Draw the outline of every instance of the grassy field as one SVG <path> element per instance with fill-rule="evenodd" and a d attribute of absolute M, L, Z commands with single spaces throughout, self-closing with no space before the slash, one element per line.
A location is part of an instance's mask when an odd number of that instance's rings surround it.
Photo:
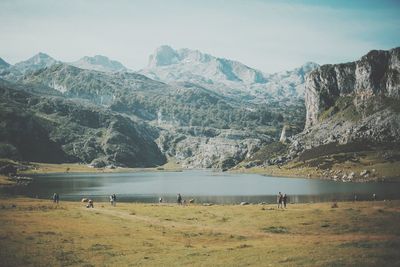
<path fill-rule="evenodd" d="M 14 199 L 2 197 L 0 201 L 0 266 L 259 266 L 400 266 L 400 201 L 340 203 L 338 208 L 331 208 L 331 203 L 290 205 L 287 210 L 279 210 L 273 205 L 226 205 L 204 206 L 199 205 L 179 206 L 172 204 L 144 204 L 118 203 L 116 207 L 112 207 L 107 203 L 95 203 L 95 209 L 85 209 L 84 203 L 72 202 L 62 202 L 58 205 L 42 200 L 19 198 Z"/>
<path fill-rule="evenodd" d="M 181 171 L 180 165 L 176 164 L 174 160 L 169 161 L 169 162 L 162 166 L 151 168 L 113 168 L 115 169 L 107 168 L 94 168 L 84 164 L 72 163 L 53 164 L 51 163 L 36 163 L 32 162 L 30 168 L 24 171 L 21 171 L 18 173 L 27 175 L 32 174 L 55 173 L 62 173 L 77 172 L 82 173 L 105 172 L 127 172 L 150 171 Z"/>

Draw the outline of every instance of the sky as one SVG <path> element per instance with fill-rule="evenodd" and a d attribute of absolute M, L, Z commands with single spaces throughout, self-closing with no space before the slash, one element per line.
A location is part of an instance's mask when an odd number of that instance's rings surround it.
<path fill-rule="evenodd" d="M 26 59 L 39 52 L 44 52 L 59 60 L 68 62 L 75 61 L 84 56 L 92 56 L 100 54 L 119 61 L 133 70 L 139 70 L 147 65 L 149 55 L 160 45 L 169 45 L 176 49 L 183 48 L 196 49 L 215 56 L 236 60 L 254 68 L 270 73 L 292 69 L 310 61 L 320 64 L 330 64 L 353 61 L 373 49 L 389 49 L 400 45 L 400 1 L 368 0 L 330 0 L 320 1 L 314 0 L 273 1 L 251 0 L 203 0 L 199 1 L 181 0 L 113 0 L 0 0 L 0 57 L 12 64 Z"/>

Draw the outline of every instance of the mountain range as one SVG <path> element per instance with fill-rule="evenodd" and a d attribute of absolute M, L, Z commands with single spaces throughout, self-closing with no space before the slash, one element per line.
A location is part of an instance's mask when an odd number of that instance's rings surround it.
<path fill-rule="evenodd" d="M 384 151 L 396 162 L 396 154 L 384 144 L 398 145 L 399 112 L 396 108 L 399 92 L 399 50 L 373 51 L 355 63 L 319 66 L 310 62 L 292 70 L 271 74 L 267 74 L 236 61 L 217 57 L 196 50 L 184 49 L 176 50 L 168 46 L 161 46 L 150 56 L 148 66 L 136 72 L 128 69 L 118 62 L 103 56 L 86 57 L 71 63 L 59 61 L 43 53 L 13 65 L 0 59 L 0 89 L 3 97 L 0 102 L 2 130 L 0 134 L 0 156 L 7 157 L 8 153 L 23 160 L 40 161 L 50 160 L 48 155 L 35 157 L 36 144 L 42 144 L 58 155 L 53 158 L 59 161 L 80 162 L 97 166 L 115 165 L 120 166 L 157 166 L 172 158 L 185 168 L 213 168 L 228 169 L 233 167 L 272 166 L 290 166 L 299 160 L 305 161 L 305 167 L 328 163 L 320 158 L 341 152 L 338 146 L 348 152 L 357 152 L 357 143 L 368 142 L 376 153 Z M 20 133 L 16 130 L 25 120 L 31 125 Z M 24 134 L 32 131 L 36 133 L 31 136 Z M 13 124 L 13 118 L 17 118 L 17 124 Z"/>
<path fill-rule="evenodd" d="M 278 99 L 287 98 L 291 99 L 304 96 L 304 79 L 306 74 L 312 70 L 318 67 L 318 64 L 309 62 L 293 70 L 272 74 L 267 74 L 236 61 L 223 58 L 219 58 L 196 50 L 184 49 L 175 50 L 169 46 L 159 46 L 149 58 L 148 66 L 138 72 L 153 79 L 169 83 L 184 82 L 189 82 L 194 83 L 231 97 L 247 98 L 257 102 L 269 102 L 271 98 Z"/>

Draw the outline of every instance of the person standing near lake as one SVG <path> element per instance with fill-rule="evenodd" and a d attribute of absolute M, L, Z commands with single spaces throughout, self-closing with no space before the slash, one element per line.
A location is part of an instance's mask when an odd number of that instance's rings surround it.
<path fill-rule="evenodd" d="M 285 193 L 283 196 L 283 202 L 284 208 L 286 208 L 287 200 L 287 196 Z"/>
<path fill-rule="evenodd" d="M 180 193 L 178 193 L 177 196 L 177 202 L 180 206 L 182 203 L 182 197 Z"/>
<path fill-rule="evenodd" d="M 53 202 L 58 204 L 59 202 L 59 197 L 58 193 L 54 193 L 53 196 Z"/>
<path fill-rule="evenodd" d="M 110 195 L 109 197 L 111 206 L 114 206 L 113 200 L 114 202 L 113 197 L 113 195 Z"/>
<path fill-rule="evenodd" d="M 278 208 L 282 208 L 282 205 L 283 197 L 281 192 L 279 192 L 279 195 L 278 193 L 277 198 Z"/>
<path fill-rule="evenodd" d="M 117 199 L 115 194 L 112 195 L 113 205 L 115 208 L 116 204 Z"/>

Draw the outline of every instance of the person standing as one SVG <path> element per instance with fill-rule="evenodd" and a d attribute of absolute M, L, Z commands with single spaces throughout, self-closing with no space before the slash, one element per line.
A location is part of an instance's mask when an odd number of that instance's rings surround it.
<path fill-rule="evenodd" d="M 278 193 L 277 198 L 278 208 L 282 208 L 282 203 L 283 197 L 280 191 L 279 194 Z"/>
<path fill-rule="evenodd" d="M 177 196 L 177 202 L 180 206 L 182 203 L 182 197 L 180 193 L 178 193 Z"/>
<path fill-rule="evenodd" d="M 286 208 L 287 200 L 287 196 L 285 193 L 283 196 L 283 202 L 284 208 Z"/>
<path fill-rule="evenodd" d="M 115 194 L 112 195 L 113 203 L 114 208 L 116 205 L 117 198 Z"/>
<path fill-rule="evenodd" d="M 54 193 L 53 196 L 53 202 L 57 204 L 59 203 L 59 195 L 56 193 Z"/>
<path fill-rule="evenodd" d="M 109 197 L 111 206 L 114 206 L 113 201 L 113 195 L 110 195 Z"/>

